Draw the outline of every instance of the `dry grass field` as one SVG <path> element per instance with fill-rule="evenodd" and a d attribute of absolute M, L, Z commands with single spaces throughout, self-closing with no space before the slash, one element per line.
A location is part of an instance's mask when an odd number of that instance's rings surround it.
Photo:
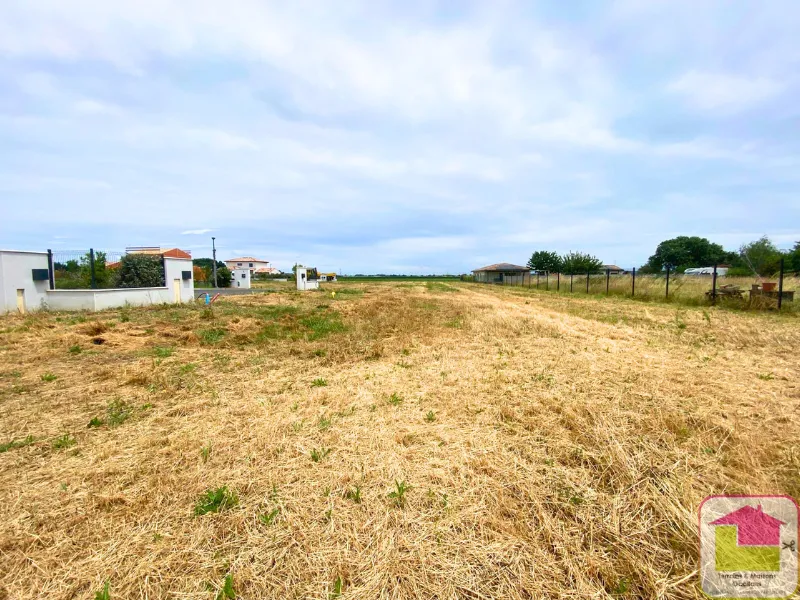
<path fill-rule="evenodd" d="M 273 293 L 223 298 L 216 305 L 114 310 L 95 314 L 44 313 L 0 318 L 0 600 L 93 598 L 107 583 L 112 599 L 340 598 L 349 599 L 698 598 L 696 509 L 706 495 L 725 492 L 800 494 L 800 320 L 795 316 L 593 298 L 469 284 L 409 282 L 329 285 L 303 295 L 276 284 Z"/>

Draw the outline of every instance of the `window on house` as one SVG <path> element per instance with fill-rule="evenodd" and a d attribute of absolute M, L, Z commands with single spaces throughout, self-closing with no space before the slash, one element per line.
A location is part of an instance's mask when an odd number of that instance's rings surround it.
<path fill-rule="evenodd" d="M 241 267 L 242 265 L 243 264 L 239 262 L 238 264 L 237 262 L 237 266 Z"/>
<path fill-rule="evenodd" d="M 251 267 L 253 267 L 253 263 L 251 263 L 253 262 L 249 263 L 249 267 L 253 268 Z"/>
<path fill-rule="evenodd" d="M 246 274 L 244 273 L 243 272 L 241 276 L 244 280 L 246 278 Z"/>

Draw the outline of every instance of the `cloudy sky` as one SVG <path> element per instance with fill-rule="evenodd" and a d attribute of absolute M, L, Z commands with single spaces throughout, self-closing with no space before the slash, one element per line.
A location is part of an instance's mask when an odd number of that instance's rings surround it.
<path fill-rule="evenodd" d="M 396 1 L 128 0 L 3 0 L 0 12 L 0 247 L 69 250 L 160 244 L 190 249 L 194 256 L 210 256 L 210 236 L 216 235 L 220 258 L 255 254 L 287 270 L 295 260 L 343 272 L 460 272 L 497 261 L 524 262 L 535 249 L 582 250 L 627 267 L 641 264 L 661 240 L 683 234 L 706 236 L 731 248 L 766 233 L 782 248 L 800 239 L 800 42 L 800 5 L 797 1 L 621 0 L 614 2 Z"/>

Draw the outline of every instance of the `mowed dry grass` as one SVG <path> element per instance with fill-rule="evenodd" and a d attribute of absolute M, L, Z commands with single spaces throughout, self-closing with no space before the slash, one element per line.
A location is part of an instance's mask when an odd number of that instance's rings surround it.
<path fill-rule="evenodd" d="M 799 325 L 798 318 L 574 297 L 468 284 L 335 284 L 305 296 L 289 291 L 224 299 L 212 309 L 179 307 L 122 310 L 85 315 L 57 313 L 0 317 L 0 497 L 0 598 L 90 598 L 109 581 L 112 598 L 215 599 L 228 574 L 238 598 L 698 598 L 696 510 L 705 495 L 728 492 L 800 494 Z M 238 502 L 217 512 L 194 515 L 201 494 L 224 485 L 237 494 Z M 410 486 L 402 503 L 388 496 L 400 481 Z"/>

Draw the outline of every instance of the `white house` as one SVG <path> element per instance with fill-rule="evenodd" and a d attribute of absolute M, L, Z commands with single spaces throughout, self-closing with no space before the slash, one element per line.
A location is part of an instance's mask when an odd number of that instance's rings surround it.
<path fill-rule="evenodd" d="M 228 268 L 232 271 L 239 269 L 249 269 L 251 275 L 258 273 L 261 274 L 279 273 L 278 269 L 274 268 L 269 261 L 259 259 L 252 257 L 239 257 L 226 260 L 225 263 Z"/>

